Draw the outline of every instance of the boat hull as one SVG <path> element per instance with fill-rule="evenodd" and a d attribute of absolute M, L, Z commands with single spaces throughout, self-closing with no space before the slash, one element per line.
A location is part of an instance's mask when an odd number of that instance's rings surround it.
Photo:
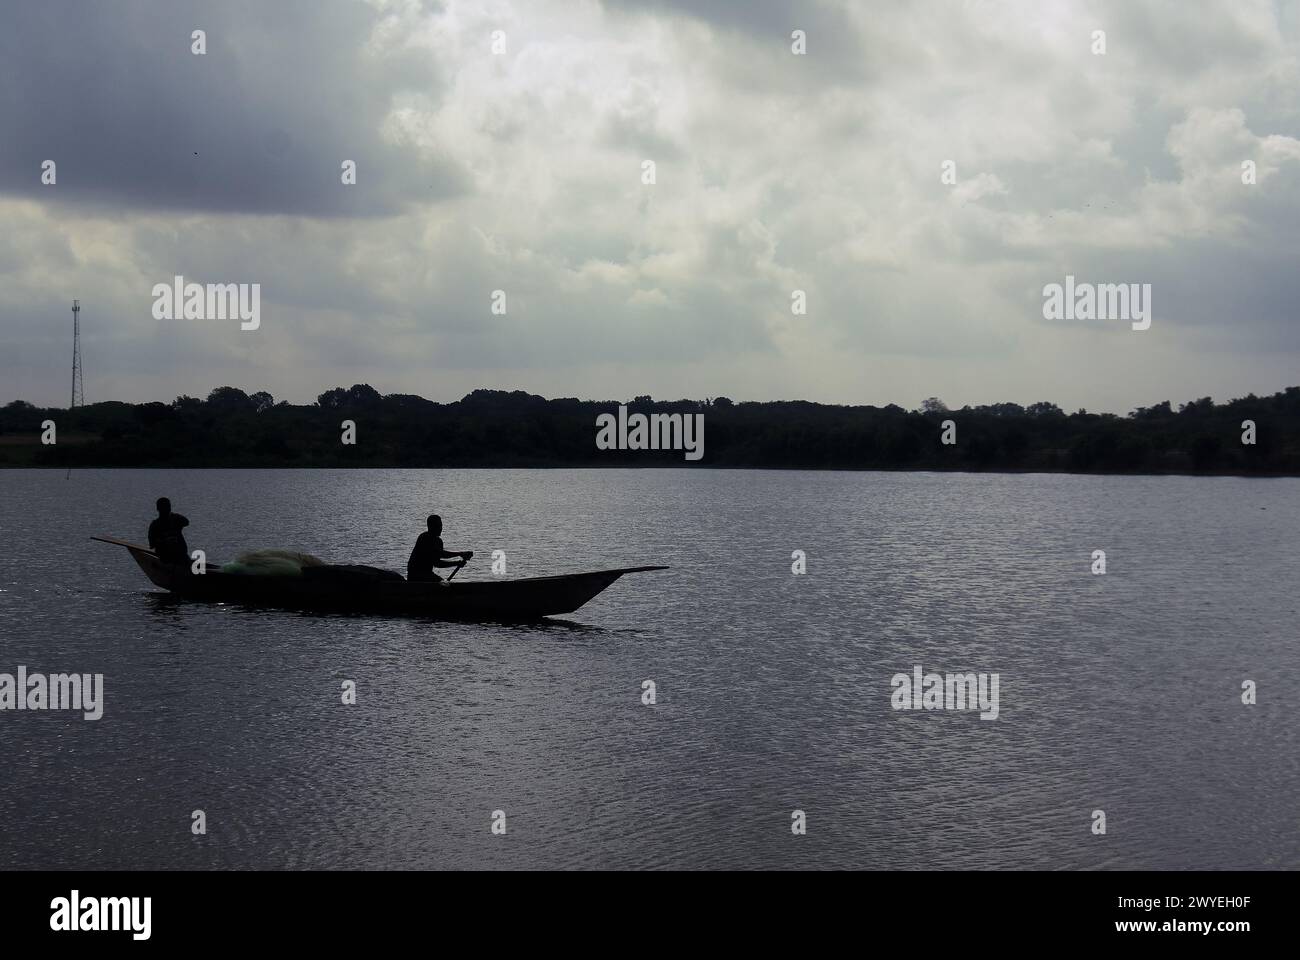
<path fill-rule="evenodd" d="M 184 598 L 201 602 L 234 603 L 296 609 L 382 614 L 443 619 L 498 620 L 524 620 L 573 613 L 626 573 L 666 569 L 662 566 L 635 567 L 518 580 L 411 582 L 399 579 L 349 583 L 302 576 L 263 576 L 209 572 L 201 575 L 191 574 L 186 566 L 164 563 L 147 547 L 107 538 L 94 538 L 126 547 L 139 566 L 154 584 Z"/>

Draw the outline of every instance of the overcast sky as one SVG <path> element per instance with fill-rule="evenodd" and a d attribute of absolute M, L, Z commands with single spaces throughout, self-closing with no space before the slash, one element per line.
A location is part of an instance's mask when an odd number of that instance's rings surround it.
<path fill-rule="evenodd" d="M 802 0 L 240 2 L 11 0 L 0 17 L 0 402 L 68 403 L 72 298 L 81 298 L 87 400 L 166 400 L 228 384 L 300 403 L 355 381 L 448 402 L 479 386 L 594 399 L 731 397 L 906 405 L 937 395 L 953 406 L 1015 400 L 1120 412 L 1159 401 L 1269 393 L 1300 382 L 1300 6 L 1290 2 L 810 2 Z M 1043 319 L 1043 287 L 1069 274 L 1084 282 L 1152 284 L 1153 325 Z M 237 321 L 154 319 L 152 287 L 179 274 L 196 283 L 260 283 L 261 329 L 241 332 Z M 791 314 L 793 290 L 807 291 L 807 315 Z M 357 185 L 341 184 L 342 161 L 357 162 Z M 41 184 L 42 161 L 56 161 L 57 184 Z M 207 54 L 191 53 L 193 30 L 206 31 Z M 793 30 L 806 32 L 806 56 L 791 52 Z M 506 315 L 490 312 L 495 289 L 506 291 Z M 1242 161 L 1255 161 L 1257 184 L 1242 184 Z M 1106 54 L 1093 54 L 1093 30 L 1105 30 Z M 642 161 L 654 160 L 656 183 L 642 183 Z M 958 183 L 941 183 L 942 163 L 951 160 Z"/>

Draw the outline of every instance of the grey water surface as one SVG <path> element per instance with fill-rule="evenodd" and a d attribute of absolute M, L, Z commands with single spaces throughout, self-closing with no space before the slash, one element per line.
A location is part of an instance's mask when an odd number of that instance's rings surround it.
<path fill-rule="evenodd" d="M 593 470 L 182 470 L 0 471 L 0 671 L 103 673 L 104 715 L 0 710 L 0 868 L 1300 868 L 1300 631 L 1300 479 L 610 469 Z M 671 570 L 626 577 L 568 619 L 534 625 L 468 624 L 271 611 L 170 601 L 150 584 L 123 549 L 87 540 L 98 533 L 142 542 L 158 495 L 190 518 L 189 543 L 219 563 L 248 548 L 277 547 L 400 569 L 427 512 L 443 514 L 447 548 L 477 552 L 458 579 L 491 579 L 491 551 L 504 550 L 510 578 L 664 562 Z M 892 676 L 922 669 L 999 674 L 999 715 L 891 709 Z M 1107 574 L 1091 574 L 1093 550 L 1106 550 Z M 793 810 L 806 812 L 807 835 L 791 833 Z M 343 681 L 356 681 L 358 703 L 341 703 Z M 807 574 L 791 573 L 793 551 L 806 551 Z M 205 811 L 207 835 L 191 832 L 192 811 Z M 1105 810 L 1107 834 L 1093 835 L 1093 810 Z M 1241 703 L 1245 680 L 1257 684 L 1257 704 Z M 644 680 L 654 681 L 658 703 L 642 704 Z M 490 832 L 496 810 L 506 813 L 506 835 Z"/>

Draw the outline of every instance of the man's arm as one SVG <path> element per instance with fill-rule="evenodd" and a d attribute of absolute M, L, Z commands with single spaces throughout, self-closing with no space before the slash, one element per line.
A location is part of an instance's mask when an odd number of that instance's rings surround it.
<path fill-rule="evenodd" d="M 473 557 L 473 551 L 461 552 L 449 552 L 444 549 L 440 551 L 439 556 L 435 561 L 435 566 L 441 568 L 447 568 L 459 566 Z M 458 562 L 450 562 L 448 558 L 460 558 Z"/>
<path fill-rule="evenodd" d="M 175 518 L 175 525 L 178 529 L 183 528 L 189 525 L 188 519 L 183 515 L 175 513 L 171 515 Z"/>

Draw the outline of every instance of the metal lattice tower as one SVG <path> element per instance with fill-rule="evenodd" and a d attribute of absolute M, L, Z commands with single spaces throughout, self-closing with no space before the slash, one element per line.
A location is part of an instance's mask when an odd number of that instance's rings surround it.
<path fill-rule="evenodd" d="M 83 372 L 80 348 L 79 314 L 80 310 L 79 300 L 74 299 L 72 310 L 74 321 L 74 336 L 71 396 L 70 409 L 85 404 L 84 393 Z"/>

